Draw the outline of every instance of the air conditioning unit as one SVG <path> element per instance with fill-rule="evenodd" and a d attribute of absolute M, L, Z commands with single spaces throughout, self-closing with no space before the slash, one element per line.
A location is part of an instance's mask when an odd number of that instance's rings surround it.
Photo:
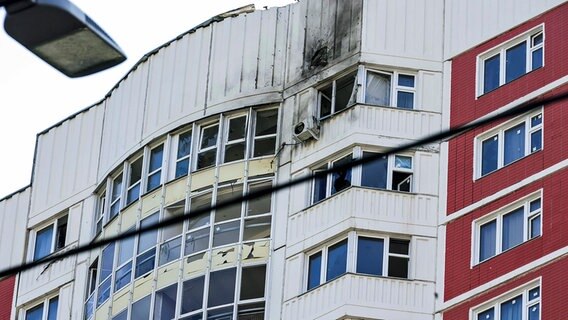
<path fill-rule="evenodd" d="M 294 139 L 298 142 L 303 142 L 313 138 L 317 140 L 319 136 L 320 129 L 319 122 L 316 118 L 312 116 L 304 119 L 295 125 L 293 129 Z"/>

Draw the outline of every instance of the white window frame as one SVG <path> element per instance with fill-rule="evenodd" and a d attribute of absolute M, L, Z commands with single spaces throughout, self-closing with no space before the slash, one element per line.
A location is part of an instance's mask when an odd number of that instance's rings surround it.
<path fill-rule="evenodd" d="M 39 260 L 49 256 L 65 248 L 66 244 L 60 248 L 56 248 L 57 239 L 58 235 L 58 229 L 61 218 L 67 217 L 66 237 L 66 243 L 67 241 L 67 230 L 69 226 L 68 222 L 69 216 L 67 212 L 66 213 L 55 218 L 48 223 L 35 228 L 32 233 L 33 244 L 30 248 L 30 254 L 29 261 L 35 261 L 34 257 L 35 255 L 35 250 L 37 239 L 37 234 L 41 231 L 51 228 L 52 230 L 51 240 L 50 247 L 50 253 L 44 257 L 37 259 Z"/>
<path fill-rule="evenodd" d="M 126 197 L 125 202 L 125 207 L 137 201 L 141 196 L 143 192 L 142 187 L 142 183 L 144 172 L 144 159 L 143 154 L 134 157 L 133 160 L 126 162 L 126 174 L 123 178 L 123 189 L 126 189 L 125 193 Z M 132 170 L 132 166 L 135 162 L 141 160 L 140 175 L 140 179 L 135 182 L 131 185 L 130 177 Z M 132 201 L 128 202 L 128 197 L 130 190 L 136 188 L 138 185 L 139 189 L 138 194 Z"/>
<path fill-rule="evenodd" d="M 542 48 L 542 64 L 540 68 L 545 67 L 545 50 L 544 46 L 545 40 L 545 31 L 544 24 L 541 24 L 521 34 L 482 53 L 477 56 L 477 72 L 476 76 L 477 90 L 476 99 L 483 95 L 493 91 L 506 84 L 506 51 L 511 48 L 523 42 L 527 42 L 526 50 L 525 75 L 533 70 L 532 67 L 532 52 Z M 496 56 L 499 55 L 499 84 L 495 89 L 484 92 L 485 66 L 485 61 Z M 533 44 L 533 38 L 539 34 L 542 34 L 543 39 L 541 43 L 536 45 Z"/>
<path fill-rule="evenodd" d="M 233 114 L 229 116 L 224 117 L 223 126 L 223 132 L 222 155 L 222 163 L 228 163 L 240 161 L 247 159 L 248 143 L 250 141 L 249 136 L 249 131 L 251 126 L 249 120 L 251 119 L 250 114 L 250 109 L 245 113 L 239 113 Z M 245 119 L 245 127 L 244 134 L 243 138 L 238 139 L 229 141 L 229 134 L 230 124 L 231 120 L 242 117 L 246 118 Z M 244 143 L 243 158 L 241 159 L 230 161 L 226 161 L 226 147 L 237 143 Z"/>
<path fill-rule="evenodd" d="M 110 197 L 108 203 L 107 218 L 107 222 L 113 219 L 118 216 L 123 208 L 123 200 L 125 196 L 125 189 L 126 191 L 125 184 L 126 186 L 124 174 L 126 165 L 122 163 L 122 170 L 117 174 L 110 177 L 109 184 L 109 193 Z M 116 199 L 112 200 L 114 193 L 114 181 L 120 177 L 121 179 L 121 189 Z M 112 207 L 118 203 L 118 210 L 115 216 L 111 216 L 112 212 Z"/>
<path fill-rule="evenodd" d="M 370 105 L 374 105 L 367 102 L 366 98 L 367 90 L 367 78 L 369 72 L 381 74 L 389 76 L 391 80 L 390 87 L 390 95 L 389 104 L 381 107 L 391 107 L 404 110 L 416 110 L 418 98 L 417 97 L 417 88 L 418 74 L 416 73 L 403 71 L 389 70 L 382 70 L 374 68 L 368 67 L 363 68 L 364 76 L 362 90 L 362 95 L 364 103 Z M 413 101 L 412 108 L 401 108 L 397 106 L 398 101 L 398 92 L 407 92 L 413 94 Z M 401 75 L 414 77 L 414 87 L 410 87 L 399 85 L 399 78 Z"/>
<path fill-rule="evenodd" d="M 160 141 L 160 142 L 152 145 L 145 148 L 145 160 L 143 164 L 142 178 L 143 182 L 143 188 L 141 188 L 141 195 L 155 190 L 159 188 L 159 186 L 163 184 L 164 179 L 163 174 L 164 164 L 167 158 L 166 154 L 166 145 L 165 141 Z M 153 151 L 161 146 L 162 148 L 162 160 L 159 167 L 153 171 L 150 171 L 150 166 L 152 151 Z M 160 181 L 159 185 L 148 191 L 148 184 L 150 177 L 160 171 Z"/>
<path fill-rule="evenodd" d="M 346 269 L 344 274 L 350 273 L 350 243 L 349 238 L 352 237 L 349 233 L 340 237 L 313 250 L 306 254 L 306 258 L 305 269 L 304 274 L 306 275 L 304 281 L 303 287 L 305 291 L 309 291 L 313 290 L 326 283 L 335 279 L 326 280 L 327 274 L 327 270 L 328 254 L 329 248 L 341 242 L 346 241 L 347 250 L 346 257 Z M 321 252 L 321 256 L 320 275 L 319 284 L 312 288 L 308 289 L 308 284 L 310 268 L 309 263 L 311 257 Z"/>
<path fill-rule="evenodd" d="M 528 320 L 528 314 L 527 310 L 539 303 L 539 319 L 542 319 L 542 278 L 539 277 L 529 282 L 500 295 L 488 301 L 474 307 L 469 310 L 469 320 L 478 320 L 478 315 L 494 307 L 494 319 L 496 320 L 500 319 L 501 304 L 506 302 L 522 294 L 523 311 L 521 320 Z M 539 288 L 539 296 L 531 300 L 529 298 L 529 292 L 535 288 Z"/>
<path fill-rule="evenodd" d="M 250 155 L 249 158 L 255 158 L 270 157 L 274 155 L 254 156 L 256 142 L 259 140 L 263 140 L 273 138 L 275 139 L 275 152 L 277 152 L 279 127 L 280 109 L 277 105 L 272 107 L 264 108 L 256 108 L 251 110 L 250 119 L 254 119 L 249 126 L 251 133 L 252 137 L 247 144 L 246 155 Z M 276 133 L 257 136 L 256 133 L 256 124 L 258 120 L 257 116 L 259 112 L 268 111 L 270 110 L 277 110 Z"/>
<path fill-rule="evenodd" d="M 348 109 L 351 106 L 357 103 L 358 77 L 359 79 L 358 73 L 359 73 L 358 69 L 354 69 L 343 73 L 338 77 L 332 79 L 328 81 L 323 85 L 319 86 L 317 89 L 317 118 L 321 120 L 326 119 L 341 111 Z M 347 104 L 345 108 L 338 111 L 337 112 L 335 107 L 336 103 L 336 94 L 337 82 L 346 78 L 353 75 L 354 77 L 354 88 L 355 94 L 350 97 L 355 99 L 353 104 Z M 322 90 L 330 86 L 331 84 L 332 95 L 329 99 L 331 104 L 331 110 L 329 115 L 322 116 L 321 113 Z"/>
<path fill-rule="evenodd" d="M 471 268 L 479 264 L 489 260 L 505 252 L 507 252 L 535 238 L 542 237 L 543 213 L 543 190 L 541 189 L 528 195 L 473 221 L 472 224 L 472 242 Z M 502 249 L 502 222 L 503 216 L 516 210 L 522 207 L 524 208 L 523 227 L 523 242 L 504 251 Z M 495 247 L 495 255 L 481 261 L 479 256 L 481 244 L 481 235 L 480 231 L 482 226 L 495 220 L 496 226 L 495 236 L 496 240 Z M 541 221 L 540 226 L 539 235 L 533 238 L 530 237 L 530 221 L 538 216 L 540 216 Z M 540 208 L 533 211 L 530 210 L 530 204 L 536 200 L 540 200 Z"/>
<path fill-rule="evenodd" d="M 101 233 L 102 233 L 103 226 L 105 221 L 106 212 L 107 212 L 106 190 L 103 190 L 99 195 L 98 193 L 96 204 L 96 213 L 94 227 L 93 234 L 95 237 Z M 99 224 L 100 226 L 100 230 L 98 230 Z M 106 188 L 106 183 L 105 186 Z"/>
<path fill-rule="evenodd" d="M 59 299 L 60 298 L 58 294 L 52 294 L 45 298 L 40 302 L 36 303 L 32 306 L 25 309 L 21 317 L 22 320 L 26 320 L 28 311 L 37 307 L 42 304 L 42 320 L 46 320 L 48 319 L 49 311 L 49 305 L 50 301 L 56 298 L 58 299 L 58 302 L 56 313 L 56 317 L 57 319 L 57 314 L 59 310 L 59 306 L 61 305 L 61 301 Z"/>
<path fill-rule="evenodd" d="M 475 163 L 474 168 L 474 180 L 487 176 L 526 157 L 534 153 L 544 149 L 544 111 L 542 107 L 537 110 L 531 112 L 531 113 L 520 116 L 510 120 L 494 128 L 475 137 L 474 142 Z M 525 135 L 524 139 L 525 145 L 524 155 L 508 164 L 504 165 L 505 149 L 505 131 L 506 131 L 524 122 L 525 124 Z M 482 146 L 483 142 L 495 137 L 497 135 L 498 143 L 497 167 L 495 170 L 482 174 L 483 156 Z M 537 150 L 531 150 L 531 134 L 540 130 L 541 132 L 541 147 Z M 541 123 L 531 128 L 531 119 L 540 116 Z"/>
<path fill-rule="evenodd" d="M 333 187 L 332 185 L 333 173 L 328 173 L 326 176 L 326 194 L 324 198 L 316 202 L 314 197 L 315 193 L 315 179 L 312 180 L 310 191 L 311 191 L 310 198 L 310 203 L 315 204 L 320 202 L 336 194 L 340 193 L 344 190 L 346 190 L 355 185 L 356 185 L 354 180 L 355 172 L 355 167 L 351 167 L 351 185 L 343 190 L 337 191 L 333 194 L 331 193 Z M 356 159 L 354 149 L 347 153 L 341 153 L 340 155 L 333 157 L 333 160 L 330 160 L 324 163 L 321 163 L 311 170 L 315 173 L 316 172 L 326 170 L 332 168 L 334 163 L 342 160 L 347 157 L 351 156 L 352 160 Z"/>
<path fill-rule="evenodd" d="M 222 136 L 222 132 L 221 132 L 223 120 L 218 117 L 213 121 L 201 124 L 198 127 L 199 132 L 197 144 L 197 150 L 194 162 L 195 162 L 194 167 L 194 171 L 210 168 L 216 166 L 218 162 L 220 142 Z M 215 126 L 217 126 L 217 140 L 214 146 L 207 147 L 202 149 L 201 145 L 202 145 L 204 130 Z M 216 148 L 215 159 L 212 165 L 201 168 L 198 168 L 199 155 L 205 152 L 215 150 Z"/>
<path fill-rule="evenodd" d="M 170 147 L 171 153 L 169 157 L 170 161 L 169 180 L 173 180 L 179 178 L 188 176 L 192 172 L 191 167 L 193 156 L 194 148 L 194 141 L 195 137 L 194 135 L 195 129 L 194 131 L 193 125 L 190 125 L 182 131 L 181 131 L 171 136 L 170 142 L 171 146 Z M 179 158 L 177 156 L 179 148 L 180 136 L 184 135 L 189 133 L 190 137 L 191 135 L 190 149 L 188 154 Z M 188 161 L 188 171 L 187 173 L 176 178 L 176 172 L 178 163 L 186 160 Z"/>

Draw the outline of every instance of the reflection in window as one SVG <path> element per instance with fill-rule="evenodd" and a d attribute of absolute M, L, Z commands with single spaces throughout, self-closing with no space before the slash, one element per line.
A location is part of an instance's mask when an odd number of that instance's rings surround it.
<path fill-rule="evenodd" d="M 345 273 L 346 272 L 347 258 L 347 239 L 332 246 L 328 249 L 328 255 L 326 275 L 326 281 L 331 280 Z"/>
<path fill-rule="evenodd" d="M 150 314 L 150 306 L 151 296 L 149 295 L 137 301 L 132 304 L 131 315 L 130 319 L 145 320 L 149 320 Z"/>
<path fill-rule="evenodd" d="M 364 274 L 379 275 L 377 276 L 383 275 L 383 270 L 384 240 L 378 238 L 358 237 L 357 254 L 357 263 L 356 272 Z"/>
<path fill-rule="evenodd" d="M 163 148 L 164 148 L 163 144 L 155 148 L 150 151 L 150 156 L 148 172 L 148 178 L 146 191 L 150 191 L 160 186 L 161 182 L 161 171 L 163 159 Z"/>
<path fill-rule="evenodd" d="M 179 135 L 178 138 L 177 153 L 175 169 L 175 178 L 177 178 L 188 174 L 190 165 L 190 159 L 192 136 L 192 131 L 188 131 Z"/>

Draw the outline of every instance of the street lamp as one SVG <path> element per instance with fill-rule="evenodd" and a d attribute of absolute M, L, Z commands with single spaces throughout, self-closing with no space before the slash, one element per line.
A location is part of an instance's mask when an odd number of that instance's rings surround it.
<path fill-rule="evenodd" d="M 7 12 L 4 24 L 5 31 L 14 39 L 47 63 L 69 77 L 79 77 L 89 75 L 112 67 L 126 60 L 126 56 L 119 47 L 99 26 L 77 7 L 67 0 L 0 0 L 0 6 L 4 6 Z"/>

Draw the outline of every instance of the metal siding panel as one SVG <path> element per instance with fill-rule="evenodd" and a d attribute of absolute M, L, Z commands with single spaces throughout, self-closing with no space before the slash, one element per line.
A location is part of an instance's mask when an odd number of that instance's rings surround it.
<path fill-rule="evenodd" d="M 248 42 L 257 40 L 254 38 L 250 38 L 245 29 L 246 16 L 241 15 L 223 22 L 229 25 L 230 31 L 229 30 L 228 48 L 220 49 L 228 53 L 226 58 L 228 62 L 226 72 L 226 77 L 224 97 L 233 96 L 241 92 L 241 85 L 244 49 Z"/>
<path fill-rule="evenodd" d="M 260 41 L 260 46 L 258 55 L 257 88 L 271 87 L 273 85 L 274 59 L 274 54 L 276 38 L 276 10 L 271 10 L 269 11 L 261 11 L 261 17 L 262 15 L 260 30 L 261 28 Z"/>
<path fill-rule="evenodd" d="M 304 45 L 306 21 L 305 14 L 307 5 L 305 0 L 290 7 L 290 13 L 288 35 L 286 82 L 291 83 L 298 79 L 301 74 L 303 65 Z"/>
<path fill-rule="evenodd" d="M 277 10 L 276 33 L 275 57 L 274 72 L 274 86 L 282 86 L 284 82 L 285 63 L 286 53 L 286 49 L 288 38 L 288 28 L 289 6 L 285 7 L 279 8 L 269 10 Z"/>
<path fill-rule="evenodd" d="M 214 104 L 222 98 L 226 91 L 226 76 L 229 52 L 227 48 L 229 41 L 228 37 L 230 36 L 230 24 L 226 23 L 216 23 L 212 25 L 213 29 L 211 51 L 211 62 L 209 66 L 208 101 L 207 105 Z"/>
<path fill-rule="evenodd" d="M 18 264 L 22 262 L 25 256 L 25 246 L 27 234 L 27 220 L 30 196 L 30 187 L 23 191 L 13 195 L 11 197 L 0 202 L 0 257 L 4 257 L 0 261 L 0 270 L 9 266 Z"/>
<path fill-rule="evenodd" d="M 258 60 L 260 46 L 261 18 L 264 16 L 260 14 L 253 14 L 245 16 L 247 17 L 244 28 L 244 31 L 247 35 L 243 53 L 242 79 L 241 88 L 241 92 L 250 92 L 256 89 Z"/>

